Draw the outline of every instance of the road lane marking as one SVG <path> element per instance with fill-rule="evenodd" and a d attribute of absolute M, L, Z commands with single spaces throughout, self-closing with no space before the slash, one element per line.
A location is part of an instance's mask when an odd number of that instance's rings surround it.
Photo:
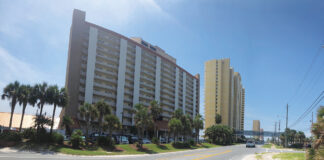
<path fill-rule="evenodd" d="M 200 160 L 208 158 L 219 155 L 224 154 L 231 152 L 233 151 L 230 150 L 229 150 L 215 154 L 213 154 L 205 156 L 198 158 L 192 160 Z"/>

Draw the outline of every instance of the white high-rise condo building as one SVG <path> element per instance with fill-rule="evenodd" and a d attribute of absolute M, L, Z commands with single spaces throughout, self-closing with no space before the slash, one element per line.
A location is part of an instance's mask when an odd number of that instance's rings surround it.
<path fill-rule="evenodd" d="M 113 112 L 120 120 L 124 126 L 134 126 L 134 116 L 132 112 L 134 105 L 140 103 L 148 107 L 151 101 L 155 100 L 159 102 L 163 110 L 162 116 L 162 120 L 159 124 L 159 130 L 167 130 L 167 122 L 171 117 L 175 109 L 181 108 L 184 113 L 194 117 L 199 113 L 199 92 L 200 80 L 198 74 L 194 76 L 176 64 L 176 59 L 167 54 L 164 50 L 139 38 L 128 38 L 122 35 L 89 22 L 85 21 L 85 12 L 78 10 L 74 10 L 72 24 L 70 32 L 70 39 L 68 53 L 68 58 L 66 76 L 66 87 L 68 91 L 70 99 L 68 107 L 62 110 L 61 117 L 65 114 L 69 115 L 74 118 L 80 118 L 78 115 L 78 108 L 85 102 L 92 104 L 102 99 L 111 106 Z"/>

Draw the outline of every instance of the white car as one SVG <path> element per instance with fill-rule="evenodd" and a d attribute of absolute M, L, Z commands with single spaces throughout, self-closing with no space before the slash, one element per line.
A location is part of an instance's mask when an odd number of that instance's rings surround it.
<path fill-rule="evenodd" d="M 152 142 L 146 138 L 143 138 L 142 140 L 143 144 L 150 144 Z"/>

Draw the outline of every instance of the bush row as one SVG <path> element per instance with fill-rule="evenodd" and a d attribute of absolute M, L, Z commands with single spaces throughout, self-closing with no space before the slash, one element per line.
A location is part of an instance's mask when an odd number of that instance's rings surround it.
<path fill-rule="evenodd" d="M 53 134 L 47 133 L 45 129 L 44 130 L 40 129 L 37 133 L 36 129 L 32 128 L 27 128 L 29 129 L 25 129 L 22 133 L 16 132 L 5 132 L 0 134 L 0 140 L 6 142 L 17 142 L 15 143 L 21 142 L 22 138 L 28 139 L 32 142 L 39 143 L 48 143 L 63 144 L 64 137 L 60 134 L 55 132 L 51 133 Z"/>

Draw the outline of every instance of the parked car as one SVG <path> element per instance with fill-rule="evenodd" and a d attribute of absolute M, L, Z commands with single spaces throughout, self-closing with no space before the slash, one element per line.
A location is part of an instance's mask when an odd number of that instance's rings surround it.
<path fill-rule="evenodd" d="M 168 141 L 168 143 L 170 143 L 174 142 L 174 139 L 173 138 L 169 138 Z"/>
<path fill-rule="evenodd" d="M 142 141 L 143 144 L 150 144 L 151 142 L 149 139 L 145 138 L 143 138 Z"/>
<path fill-rule="evenodd" d="M 162 138 L 161 136 L 160 141 L 161 144 L 167 143 L 166 140 L 166 138 Z"/>
<path fill-rule="evenodd" d="M 64 137 L 64 141 L 69 141 L 70 140 L 70 136 L 66 135 Z"/>
<path fill-rule="evenodd" d="M 136 136 L 129 136 L 128 139 L 130 144 L 132 144 L 139 141 L 138 137 Z"/>
<path fill-rule="evenodd" d="M 120 144 L 129 144 L 128 138 L 125 136 L 120 136 Z"/>
<path fill-rule="evenodd" d="M 255 148 L 255 142 L 250 140 L 248 142 L 247 140 L 246 147 L 246 148 L 250 148 L 251 147 Z"/>

